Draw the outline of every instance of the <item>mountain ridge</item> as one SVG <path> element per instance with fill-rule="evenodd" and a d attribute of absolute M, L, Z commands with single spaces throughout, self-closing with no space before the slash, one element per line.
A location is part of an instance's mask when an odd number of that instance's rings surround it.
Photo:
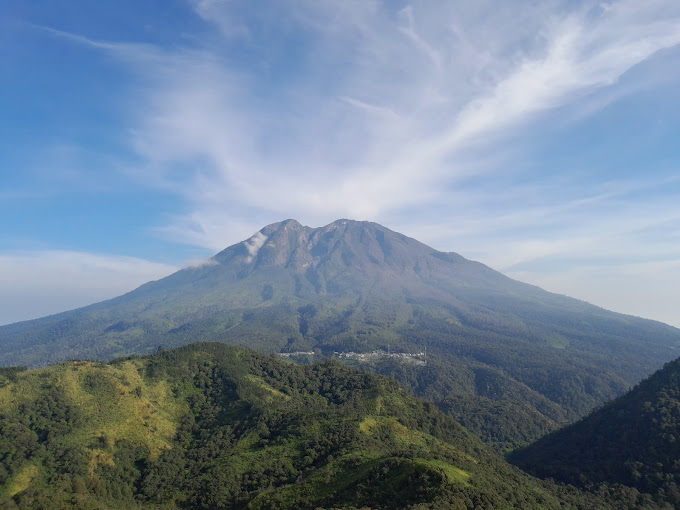
<path fill-rule="evenodd" d="M 509 403 L 509 408 L 518 409 L 527 403 L 546 417 L 545 427 L 566 423 L 584 415 L 594 407 L 622 393 L 669 360 L 677 357 L 680 331 L 668 325 L 615 313 L 520 282 L 457 254 L 443 252 L 375 223 L 341 219 L 320 228 L 308 228 L 291 219 L 265 226 L 248 239 L 224 249 L 198 267 L 187 267 L 165 278 L 145 284 L 123 296 L 50 317 L 0 327 L 0 365 L 42 365 L 70 359 L 106 359 L 155 351 L 159 345 L 168 348 L 198 341 L 217 341 L 273 353 L 317 350 L 329 356 L 335 351 L 367 352 L 378 349 L 418 353 L 426 347 L 430 358 L 426 367 L 406 368 L 383 363 L 369 368 L 393 375 L 418 395 L 437 401 L 475 395 Z M 537 433 L 525 429 L 520 435 L 525 440 Z"/>

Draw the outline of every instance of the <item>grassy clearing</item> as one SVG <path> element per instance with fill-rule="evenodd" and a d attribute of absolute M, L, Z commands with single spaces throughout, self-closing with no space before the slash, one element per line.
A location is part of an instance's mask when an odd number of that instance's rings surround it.
<path fill-rule="evenodd" d="M 432 453 L 443 452 L 461 459 L 477 464 L 477 460 L 464 452 L 443 441 L 441 441 L 430 435 L 414 429 L 410 429 L 402 424 L 395 418 L 391 417 L 373 416 L 368 416 L 359 423 L 359 429 L 362 433 L 376 437 L 379 437 L 381 433 L 386 432 L 391 435 L 400 447 L 416 446 Z"/>
<path fill-rule="evenodd" d="M 566 338 L 558 334 L 554 333 L 547 336 L 546 342 L 549 346 L 559 350 L 563 350 L 570 346 L 570 341 Z"/>
<path fill-rule="evenodd" d="M 252 375 L 246 375 L 245 379 L 254 384 L 259 388 L 264 390 L 276 397 L 285 400 L 290 400 L 289 396 L 277 390 L 269 385 L 260 377 Z"/>
<path fill-rule="evenodd" d="M 102 450 L 95 449 L 91 451 L 90 461 L 88 467 L 88 473 L 90 477 L 93 477 L 96 469 L 99 465 L 104 465 L 104 464 L 112 466 L 115 464 L 113 459 L 110 453 Z"/>
<path fill-rule="evenodd" d="M 371 434 L 374 430 L 380 426 L 380 424 L 376 418 L 368 416 L 359 425 L 360 431 L 365 434 Z"/>
<path fill-rule="evenodd" d="M 22 491 L 26 490 L 34 479 L 38 476 L 39 472 L 38 467 L 34 464 L 28 464 L 16 475 L 12 481 L 7 484 L 5 489 L 4 494 L 10 498 Z"/>
<path fill-rule="evenodd" d="M 0 412 L 10 412 L 15 407 L 16 403 L 16 395 L 18 394 L 17 390 L 19 385 L 15 383 L 10 383 L 0 389 Z"/>
<path fill-rule="evenodd" d="M 438 470 L 444 474 L 448 483 L 457 484 L 469 485 L 469 480 L 471 476 L 469 473 L 444 461 L 438 460 L 428 460 L 420 458 L 413 459 L 413 461 L 421 465 Z"/>
<path fill-rule="evenodd" d="M 70 401 L 80 409 L 86 417 L 86 425 L 70 436 L 70 440 L 77 444 L 88 444 L 99 438 L 105 438 L 110 441 L 125 439 L 138 444 L 148 446 L 153 459 L 164 449 L 171 447 L 171 442 L 177 431 L 178 420 L 181 414 L 187 411 L 187 407 L 175 398 L 166 380 L 150 382 L 141 377 L 138 370 L 140 361 L 129 361 L 114 365 L 104 365 L 88 362 L 79 363 L 74 365 L 61 365 L 56 384 L 63 387 Z M 91 389 L 96 384 L 95 391 Z"/>
<path fill-rule="evenodd" d="M 144 364 L 142 360 L 134 360 L 111 365 L 82 361 L 65 363 L 51 367 L 18 374 L 15 381 L 0 388 L 0 412 L 11 414 L 16 413 L 21 405 L 41 400 L 46 392 L 53 388 L 62 389 L 68 403 L 76 408 L 81 418 L 80 425 L 61 439 L 63 446 L 84 447 L 89 455 L 88 471 L 91 476 L 99 465 L 114 463 L 110 451 L 116 440 L 126 440 L 149 449 L 151 458 L 155 460 L 163 449 L 171 448 L 177 430 L 180 416 L 189 410 L 186 403 L 177 399 L 167 381 L 149 381 L 140 376 L 139 368 Z M 36 463 L 29 463 L 6 485 L 3 494 L 11 497 L 27 488 L 40 472 Z"/>
<path fill-rule="evenodd" d="M 272 500 L 272 495 L 265 493 L 256 498 L 247 507 L 254 510 L 264 510 L 271 507 L 274 500 L 276 508 L 288 508 L 293 509 L 298 508 L 300 501 L 311 501 L 320 502 L 350 487 L 369 474 L 372 469 L 380 464 L 383 459 L 379 457 L 366 454 L 350 454 L 338 459 L 321 469 L 313 473 L 299 483 L 292 484 L 278 489 Z"/>
<path fill-rule="evenodd" d="M 49 385 L 53 383 L 52 371 L 50 367 L 17 373 L 15 382 L 9 382 L 4 386 L 0 388 L 0 412 L 10 413 L 17 410 L 19 405 L 23 402 L 32 401 L 39 397 L 39 391 L 36 391 L 40 385 Z"/>

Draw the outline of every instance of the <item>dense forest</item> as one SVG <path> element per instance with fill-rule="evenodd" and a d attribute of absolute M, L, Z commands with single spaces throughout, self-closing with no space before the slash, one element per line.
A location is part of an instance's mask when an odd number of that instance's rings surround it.
<path fill-rule="evenodd" d="M 506 452 L 529 443 L 558 428 L 560 423 L 568 422 L 567 415 L 561 407 L 528 387 L 514 382 L 501 371 L 480 364 L 464 363 L 454 357 L 432 356 L 425 367 L 387 360 L 368 365 L 360 365 L 362 368 L 395 378 L 413 394 L 436 404 L 441 410 L 450 415 L 489 445 L 501 452 Z"/>
<path fill-rule="evenodd" d="M 652 495 L 658 502 L 667 502 L 674 508 L 680 507 L 680 359 L 670 363 L 637 386 L 627 394 L 604 406 L 596 412 L 571 426 L 550 435 L 530 446 L 513 454 L 511 459 L 541 477 L 550 477 L 586 488 L 624 485 Z"/>
<path fill-rule="evenodd" d="M 452 508 L 456 509 L 521 508 L 622 508 L 611 499 L 540 481 L 520 472 L 433 405 L 413 398 L 394 380 L 352 369 L 334 361 L 300 366 L 252 351 L 216 344 L 197 344 L 141 358 L 120 359 L 108 364 L 78 360 L 36 370 L 4 369 L 0 376 L 0 506 L 5 509 L 196 508 Z"/>

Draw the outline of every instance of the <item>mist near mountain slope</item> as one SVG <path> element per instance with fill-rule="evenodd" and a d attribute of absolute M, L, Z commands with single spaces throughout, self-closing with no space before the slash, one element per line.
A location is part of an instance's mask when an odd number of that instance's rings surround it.
<path fill-rule="evenodd" d="M 0 364 L 37 366 L 74 358 L 110 359 L 118 356 L 155 351 L 158 346 L 173 347 L 196 341 L 217 341 L 254 348 L 266 352 L 291 352 L 318 349 L 322 352 L 388 350 L 410 352 L 428 351 L 428 364 L 424 368 L 385 364 L 372 368 L 393 375 L 419 395 L 436 401 L 474 395 L 519 406 L 530 414 L 538 411 L 546 429 L 586 414 L 590 409 L 621 393 L 679 353 L 680 330 L 661 323 L 618 314 L 508 278 L 486 266 L 453 253 L 443 253 L 375 223 L 341 220 L 315 230 L 288 219 L 265 227 L 249 239 L 226 249 L 198 267 L 187 268 L 114 299 L 50 317 L 0 327 Z"/>

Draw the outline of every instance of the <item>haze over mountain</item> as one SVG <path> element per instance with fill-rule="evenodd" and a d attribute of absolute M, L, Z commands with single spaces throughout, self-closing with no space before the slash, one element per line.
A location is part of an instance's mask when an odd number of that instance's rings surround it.
<path fill-rule="evenodd" d="M 73 311 L 0 328 L 0 364 L 37 366 L 75 358 L 111 359 L 118 356 L 155 351 L 159 345 L 171 348 L 198 340 L 226 342 L 268 352 L 323 351 L 370 351 L 377 349 L 412 352 L 428 351 L 427 367 L 379 363 L 372 368 L 395 376 L 419 395 L 438 401 L 474 395 L 513 406 L 515 416 L 534 416 L 525 425 L 541 429 L 528 432 L 527 440 L 581 415 L 625 390 L 678 354 L 680 330 L 661 323 L 618 314 L 511 279 L 485 266 L 453 253 L 443 253 L 375 223 L 339 220 L 316 230 L 290 220 L 266 226 L 249 239 L 229 247 L 198 266 L 186 268 L 166 278 L 146 284 L 123 296 Z"/>

